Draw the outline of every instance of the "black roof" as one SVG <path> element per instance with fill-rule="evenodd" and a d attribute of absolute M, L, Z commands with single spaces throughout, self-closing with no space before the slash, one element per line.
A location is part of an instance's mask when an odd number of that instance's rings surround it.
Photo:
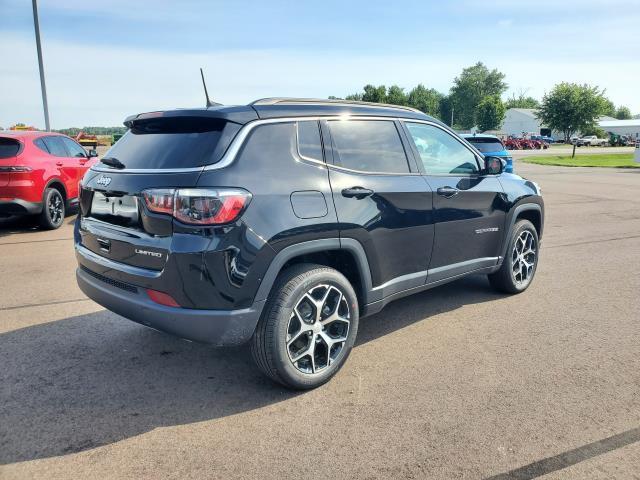
<path fill-rule="evenodd" d="M 124 122 L 128 127 L 134 120 L 157 117 L 191 116 L 196 117 L 214 117 L 242 124 L 258 119 L 287 117 L 322 116 L 339 116 L 343 115 L 362 116 L 398 117 L 435 121 L 440 124 L 439 121 L 413 108 L 402 106 L 383 104 L 338 100 L 283 98 L 278 97 L 256 100 L 248 105 L 236 106 L 218 105 L 205 108 L 183 109 L 144 113 L 128 117 Z"/>

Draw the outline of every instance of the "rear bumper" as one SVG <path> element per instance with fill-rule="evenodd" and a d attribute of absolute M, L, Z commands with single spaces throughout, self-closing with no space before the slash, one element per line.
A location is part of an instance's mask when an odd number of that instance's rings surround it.
<path fill-rule="evenodd" d="M 147 295 L 145 290 L 131 285 L 114 282 L 102 275 L 78 268 L 76 272 L 77 281 L 80 288 L 88 297 L 108 309 L 128 319 L 155 329 L 169 333 L 188 340 L 212 344 L 216 346 L 231 346 L 243 344 L 252 337 L 265 301 L 257 302 L 249 308 L 238 310 L 203 310 L 168 307 L 153 302 Z"/>
<path fill-rule="evenodd" d="M 0 214 L 7 215 L 23 215 L 38 214 L 42 212 L 43 204 L 40 202 L 31 202 L 16 198 L 9 200 L 0 200 Z"/>

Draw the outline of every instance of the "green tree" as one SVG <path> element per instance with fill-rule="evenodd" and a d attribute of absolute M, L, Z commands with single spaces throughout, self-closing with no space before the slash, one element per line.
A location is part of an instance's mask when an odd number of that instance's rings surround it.
<path fill-rule="evenodd" d="M 594 135 L 599 138 L 608 138 L 609 136 L 606 131 L 600 128 L 596 125 L 589 127 L 581 131 L 581 134 L 585 136 L 589 136 Z"/>
<path fill-rule="evenodd" d="M 494 130 L 499 128 L 504 119 L 506 110 L 505 106 L 498 95 L 492 95 L 484 98 L 478 105 L 476 115 L 477 124 L 480 131 Z"/>
<path fill-rule="evenodd" d="M 615 117 L 616 111 L 615 105 L 612 101 L 605 97 L 603 97 L 603 106 L 602 110 L 601 115 L 607 115 L 605 116 Z M 604 90 L 602 93 L 604 94 Z"/>
<path fill-rule="evenodd" d="M 582 85 L 564 82 L 555 86 L 549 93 L 544 96 L 540 107 L 537 111 L 537 116 L 545 126 L 563 133 L 566 143 L 577 132 L 594 127 L 599 116 L 601 116 L 608 106 L 602 91 L 597 87 L 593 87 L 586 84 Z"/>
<path fill-rule="evenodd" d="M 455 123 L 466 129 L 472 128 L 476 123 L 476 119 L 477 107 L 484 98 L 488 96 L 500 96 L 507 89 L 507 85 L 504 81 L 505 75 L 496 69 L 490 70 L 481 62 L 469 67 L 464 69 L 459 77 L 456 77 L 450 93 L 452 106 L 454 110 Z"/>
<path fill-rule="evenodd" d="M 405 94 L 404 89 L 396 85 L 392 85 L 387 92 L 386 99 L 386 103 L 397 105 L 407 105 L 408 101 L 406 93 Z"/>
<path fill-rule="evenodd" d="M 539 108 L 540 104 L 538 100 L 522 93 L 517 96 L 514 93 L 511 97 L 507 99 L 504 105 L 506 109 L 515 108 L 535 109 Z"/>
<path fill-rule="evenodd" d="M 346 95 L 345 100 L 354 101 L 361 101 L 363 100 L 363 96 L 362 93 L 356 93 L 354 94 Z"/>
<path fill-rule="evenodd" d="M 629 108 L 625 106 L 621 106 L 616 109 L 614 117 L 617 119 L 622 120 L 630 119 L 633 117 Z"/>
<path fill-rule="evenodd" d="M 423 84 L 419 84 L 408 93 L 408 105 L 432 116 L 441 118 L 441 104 L 444 98 L 444 95 L 434 89 L 426 89 Z"/>
<path fill-rule="evenodd" d="M 385 86 L 383 85 L 376 87 L 370 84 L 369 84 L 364 87 L 364 92 L 362 96 L 362 100 L 367 102 L 382 103 L 386 103 L 387 99 L 387 91 Z"/>

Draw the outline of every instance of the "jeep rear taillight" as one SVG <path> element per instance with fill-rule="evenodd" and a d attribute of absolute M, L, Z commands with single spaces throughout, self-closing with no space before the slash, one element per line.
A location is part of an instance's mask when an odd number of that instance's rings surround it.
<path fill-rule="evenodd" d="M 158 213 L 173 214 L 174 210 L 175 193 L 175 189 L 151 189 L 143 191 L 143 195 L 147 206 L 151 211 Z"/>
<path fill-rule="evenodd" d="M 195 225 L 220 225 L 232 222 L 238 218 L 247 206 L 251 198 L 251 194 L 247 190 L 233 188 L 217 189 L 209 189 L 192 188 L 188 189 L 150 189 L 142 192 L 147 206 L 152 212 L 170 214 L 176 219 L 183 223 Z"/>

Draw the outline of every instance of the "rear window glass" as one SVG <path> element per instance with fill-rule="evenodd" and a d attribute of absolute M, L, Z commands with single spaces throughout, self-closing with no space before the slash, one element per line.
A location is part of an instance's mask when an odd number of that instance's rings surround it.
<path fill-rule="evenodd" d="M 240 125 L 218 119 L 187 117 L 172 117 L 146 120 L 135 122 L 130 129 L 104 156 L 115 158 L 125 165 L 125 169 L 144 169 L 189 168 L 198 167 L 214 163 L 220 159 L 229 144 L 239 129 Z"/>
<path fill-rule="evenodd" d="M 66 157 L 69 155 L 65 147 L 61 137 L 55 136 L 49 136 L 47 137 L 43 137 L 43 140 L 47 148 L 52 155 L 59 157 Z"/>
<path fill-rule="evenodd" d="M 409 168 L 407 158 L 396 125 L 391 121 L 385 121 L 352 120 L 348 121 L 329 121 L 332 138 L 337 156 L 337 160 L 340 166 L 353 170 L 372 173 L 409 173 Z"/>
<path fill-rule="evenodd" d="M 39 149 L 46 153 L 50 153 L 50 152 L 44 142 L 43 138 L 39 138 L 35 140 L 34 139 L 34 143 L 38 149 Z"/>
<path fill-rule="evenodd" d="M 500 141 L 496 139 L 486 138 L 477 138 L 469 137 L 465 139 L 473 145 L 482 153 L 499 152 L 505 149 Z"/>
<path fill-rule="evenodd" d="M 298 148 L 300 155 L 304 157 L 320 161 L 323 160 L 322 148 L 319 130 L 319 125 L 317 121 L 303 121 L 297 123 Z"/>
<path fill-rule="evenodd" d="M 17 140 L 9 138 L 4 137 L 0 137 L 0 158 L 7 158 L 16 156 L 20 149 L 20 144 Z"/>

